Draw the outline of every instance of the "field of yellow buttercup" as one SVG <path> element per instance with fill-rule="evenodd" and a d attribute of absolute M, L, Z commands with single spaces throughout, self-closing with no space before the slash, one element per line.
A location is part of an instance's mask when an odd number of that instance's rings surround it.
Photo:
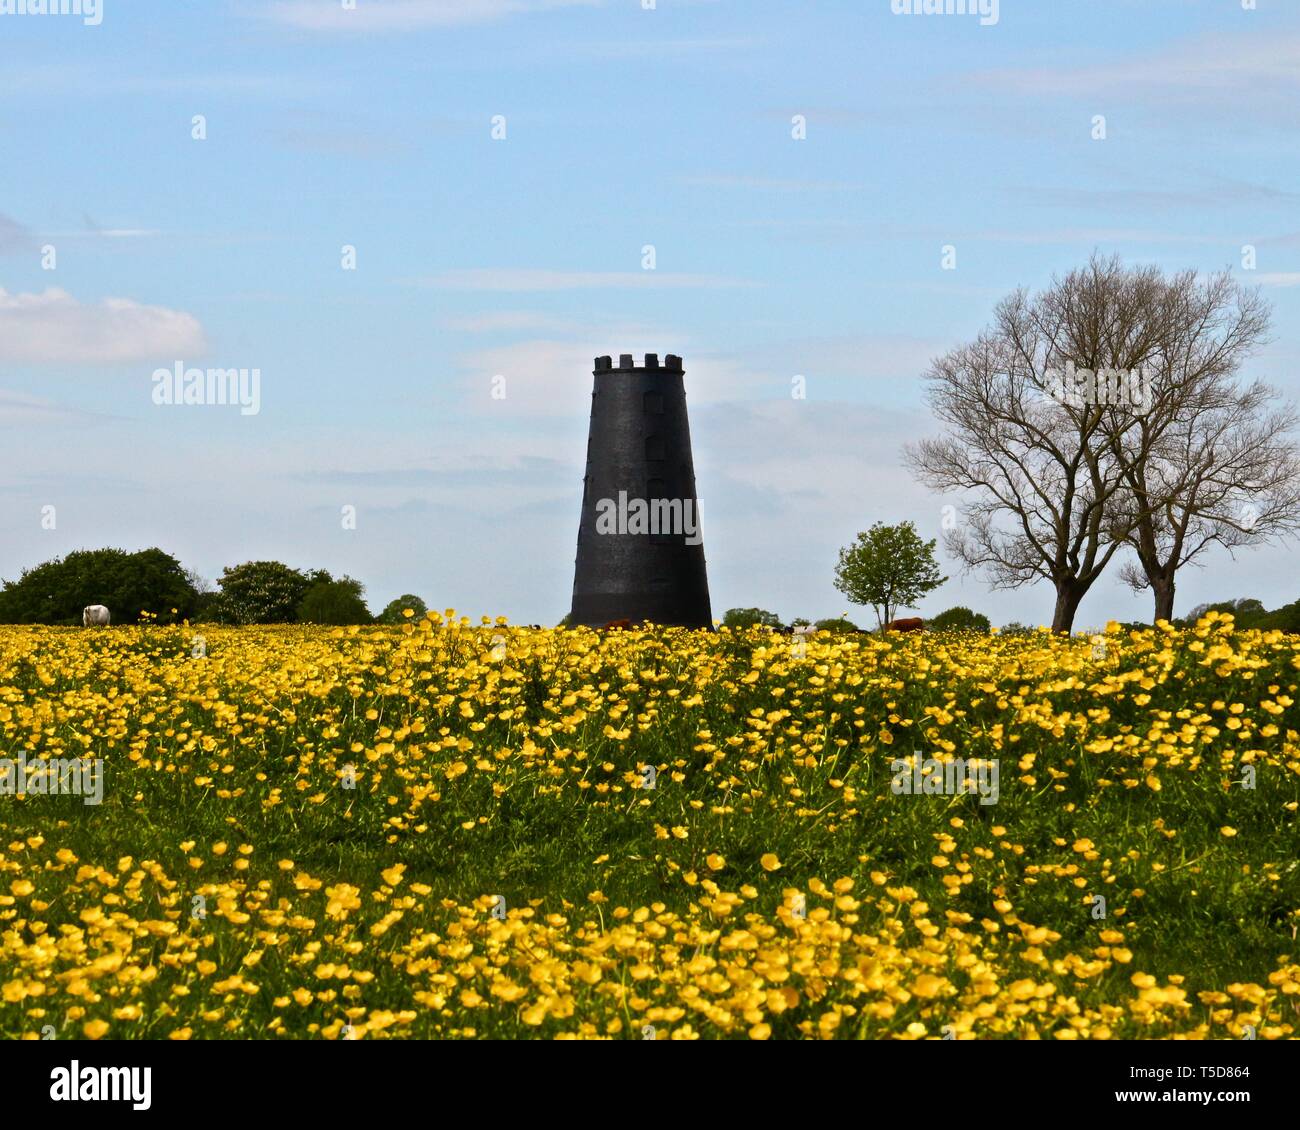
<path fill-rule="evenodd" d="M 1300 1030 L 1300 636 L 1234 631 L 1231 620 L 1211 615 L 1192 630 L 1110 628 L 1103 637 L 821 634 L 805 641 L 773 632 L 527 630 L 430 614 L 401 628 L 214 627 L 0 628 L 0 1038 L 437 1038 L 1293 1039 Z"/>

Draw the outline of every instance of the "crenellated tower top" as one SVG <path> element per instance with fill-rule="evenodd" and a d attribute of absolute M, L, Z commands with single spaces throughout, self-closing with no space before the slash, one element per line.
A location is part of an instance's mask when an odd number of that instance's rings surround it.
<path fill-rule="evenodd" d="M 665 369 L 680 372 L 683 368 L 682 360 L 680 356 L 670 354 L 665 357 L 661 366 L 658 354 L 646 353 L 643 366 L 637 365 L 633 354 L 621 354 L 617 365 L 613 364 L 613 359 L 610 355 L 599 356 L 594 359 L 594 372 L 619 371 L 633 371 L 639 368 L 651 370 Z"/>

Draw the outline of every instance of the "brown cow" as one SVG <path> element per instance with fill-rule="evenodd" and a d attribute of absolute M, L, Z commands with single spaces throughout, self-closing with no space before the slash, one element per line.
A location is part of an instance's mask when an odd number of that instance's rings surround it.
<path fill-rule="evenodd" d="M 889 622 L 885 625 L 886 631 L 909 632 L 920 631 L 924 631 L 924 622 L 922 618 L 917 617 L 897 619 Z"/>

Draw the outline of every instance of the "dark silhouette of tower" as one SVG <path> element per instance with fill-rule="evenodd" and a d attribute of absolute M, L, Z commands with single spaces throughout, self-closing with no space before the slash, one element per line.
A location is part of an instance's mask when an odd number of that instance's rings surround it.
<path fill-rule="evenodd" d="M 609 356 L 596 357 L 582 508 L 578 537 L 570 623 L 599 627 L 620 620 L 692 627 L 713 626 L 701 535 L 681 358 L 668 354 L 661 367 L 657 354 L 646 354 L 644 367 L 637 368 L 631 354 L 623 354 L 616 368 Z"/>

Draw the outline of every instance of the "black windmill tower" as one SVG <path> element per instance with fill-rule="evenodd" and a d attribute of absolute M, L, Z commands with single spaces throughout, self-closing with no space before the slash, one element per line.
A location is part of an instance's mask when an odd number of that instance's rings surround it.
<path fill-rule="evenodd" d="M 623 354 L 615 367 L 610 356 L 596 357 L 582 508 L 578 537 L 570 624 L 598 627 L 622 620 L 698 628 L 713 627 L 699 517 L 681 357 L 667 354 L 661 366 L 657 354 L 647 354 L 642 368 L 635 365 L 632 354 Z M 611 513 L 635 513 L 639 499 L 652 516 L 649 530 L 640 530 L 634 518 L 611 531 Z"/>

